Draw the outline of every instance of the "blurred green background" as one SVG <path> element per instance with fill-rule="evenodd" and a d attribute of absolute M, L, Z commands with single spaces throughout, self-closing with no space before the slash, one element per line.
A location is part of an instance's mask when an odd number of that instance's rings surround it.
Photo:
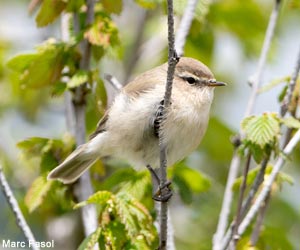
<path fill-rule="evenodd" d="M 236 0 L 215 1 L 208 0 L 199 2 L 196 14 L 185 48 L 185 56 L 197 58 L 209 66 L 217 79 L 229 83 L 226 88 L 216 89 L 209 127 L 204 139 L 198 150 L 189 156 L 181 165 L 186 165 L 200 173 L 195 178 L 195 182 L 201 180 L 201 186 L 192 187 L 185 183 L 185 179 L 174 179 L 175 194 L 170 205 L 172 220 L 174 226 L 177 249 L 182 250 L 198 249 L 202 250 L 211 249 L 211 243 L 216 227 L 233 148 L 229 138 L 238 131 L 245 111 L 250 90 L 247 80 L 255 71 L 265 32 L 274 1 Z M 0 5 L 0 155 L 7 178 L 34 233 L 38 240 L 55 239 L 57 249 L 75 249 L 83 238 L 78 210 L 69 212 L 72 204 L 64 200 L 69 191 L 60 189 L 62 194 L 48 195 L 43 204 L 31 213 L 24 202 L 24 197 L 32 183 L 39 175 L 39 157 L 28 157 L 29 151 L 22 151 L 17 147 L 17 143 L 31 137 L 39 137 L 61 139 L 68 145 L 70 139 L 66 133 L 65 110 L 63 96 L 51 95 L 52 90 L 48 88 L 32 89 L 24 88 L 19 83 L 17 75 L 9 69 L 6 64 L 9 59 L 18 54 L 33 52 L 36 46 L 49 38 L 61 39 L 61 27 L 59 18 L 53 24 L 42 28 L 37 28 L 35 21 L 36 12 L 29 15 L 28 10 L 29 1 L 1 0 Z M 114 75 L 121 83 L 126 82 L 137 74 L 166 61 L 167 57 L 167 39 L 165 6 L 158 1 L 136 1 L 124 0 L 120 14 L 113 14 L 112 18 L 119 32 L 120 46 L 115 50 L 109 51 L 96 66 L 102 78 L 105 72 Z M 300 157 L 299 146 L 283 171 L 292 176 L 294 185 L 285 184 L 277 186 L 269 206 L 258 249 L 300 249 L 300 202 L 299 197 Z M 290 75 L 293 70 L 300 42 L 300 5 L 298 1 L 285 0 L 281 9 L 279 21 L 267 66 L 263 76 L 263 83 L 267 84 L 274 80 Z M 0 191 L 0 239 L 23 240 L 23 236 L 16 224 L 12 213 Z M 120 175 L 110 182 L 109 176 L 118 172 L 120 165 L 124 166 L 122 172 L 134 175 L 125 163 L 111 160 L 93 167 L 93 173 L 102 177 L 103 183 L 94 183 L 100 189 L 114 189 L 115 182 L 120 180 Z M 283 88 L 283 84 L 261 95 L 256 104 L 255 113 L 279 110 L 278 96 Z M 101 99 L 89 98 L 87 121 L 88 134 L 92 132 L 105 107 L 103 100 L 104 88 L 100 88 Z M 176 26 L 180 20 L 186 1 L 175 0 Z M 182 171 L 176 165 L 170 172 Z M 151 5 L 149 9 L 143 8 L 147 3 Z"/>

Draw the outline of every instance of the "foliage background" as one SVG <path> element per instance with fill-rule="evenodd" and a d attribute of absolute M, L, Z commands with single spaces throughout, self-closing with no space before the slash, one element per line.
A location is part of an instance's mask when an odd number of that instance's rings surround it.
<path fill-rule="evenodd" d="M 199 59 L 210 67 L 218 79 L 229 83 L 226 88 L 216 90 L 209 128 L 203 141 L 198 150 L 169 172 L 174 175 L 174 186 L 176 194 L 171 203 L 171 214 L 175 229 L 176 242 L 178 249 L 211 249 L 211 239 L 215 230 L 232 152 L 230 137 L 238 130 L 245 109 L 249 91 L 246 80 L 254 71 L 272 6 L 273 1 L 240 1 L 236 0 L 214 1 L 207 0 L 200 3 L 197 9 L 196 17 L 186 44 L 185 55 Z M 51 95 L 53 88 L 23 88 L 19 85 L 17 74 L 8 68 L 7 62 L 11 57 L 24 52 L 34 52 L 34 48 L 50 37 L 59 40 L 61 36 L 59 20 L 43 28 L 36 28 L 36 11 L 30 16 L 27 11 L 28 1 L 0 1 L 0 155 L 5 168 L 5 173 L 38 240 L 55 239 L 58 249 L 75 249 L 84 238 L 77 209 L 68 213 L 73 205 L 70 201 L 72 194 L 68 189 L 60 187 L 55 195 L 47 195 L 40 206 L 31 213 L 25 203 L 25 196 L 33 182 L 40 174 L 40 157 L 28 157 L 31 149 L 23 143 L 23 151 L 16 147 L 17 143 L 31 137 L 41 137 L 62 140 L 66 146 L 66 152 L 72 145 L 72 140 L 66 131 L 63 96 Z M 101 76 L 105 73 L 109 73 L 117 77 L 121 83 L 141 72 L 167 60 L 167 50 L 165 5 L 157 1 L 129 1 L 117 1 L 115 5 L 120 7 L 111 15 L 119 32 L 120 46 L 108 49 L 107 53 L 95 67 Z M 300 231 L 300 201 L 296 198 L 300 188 L 299 177 L 299 146 L 284 171 L 293 178 L 293 186 L 286 183 L 281 186 L 276 186 L 275 194 L 269 206 L 258 249 L 296 249 L 300 247 L 299 237 Z M 274 80 L 291 74 L 299 45 L 300 37 L 299 25 L 300 19 L 298 2 L 286 0 L 281 11 L 275 42 L 264 77 L 265 84 Z M 151 210 L 153 203 L 145 194 L 150 194 L 150 187 L 139 184 L 135 187 L 133 177 L 139 180 L 147 177 L 146 173 L 136 173 L 125 164 L 114 159 L 98 163 L 91 173 L 102 181 L 94 182 L 96 189 L 116 190 L 116 184 L 122 182 L 121 189 L 131 188 L 133 193 Z M 0 198 L 0 239 L 22 240 L 23 236 L 15 224 L 13 217 L 1 193 Z M 89 97 L 87 123 L 88 133 L 92 132 L 105 107 L 106 100 L 103 87 L 97 90 L 97 98 Z M 279 112 L 277 98 L 284 85 L 280 85 L 261 95 L 256 106 L 256 113 L 271 111 Z M 146 11 L 146 19 L 139 49 L 135 44 L 139 23 Z M 178 18 L 182 13 L 186 1 L 175 1 L 175 8 Z M 131 61 L 135 55 L 138 59 L 133 65 Z M 51 163 L 46 159 L 46 167 L 50 168 Z M 27 195 L 32 210 L 33 202 Z M 127 180 L 122 176 L 134 176 Z M 143 187 L 144 193 L 136 193 Z M 241 243 L 246 242 L 248 238 L 243 238 Z M 70 199 L 65 201 L 66 194 Z"/>

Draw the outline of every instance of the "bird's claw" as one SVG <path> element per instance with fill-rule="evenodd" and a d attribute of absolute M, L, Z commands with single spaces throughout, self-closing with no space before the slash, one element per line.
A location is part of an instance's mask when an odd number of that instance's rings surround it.
<path fill-rule="evenodd" d="M 167 202 L 172 197 L 173 193 L 170 187 L 171 183 L 171 181 L 167 181 L 162 187 L 159 186 L 158 190 L 154 193 L 153 198 L 155 201 L 162 202 Z"/>

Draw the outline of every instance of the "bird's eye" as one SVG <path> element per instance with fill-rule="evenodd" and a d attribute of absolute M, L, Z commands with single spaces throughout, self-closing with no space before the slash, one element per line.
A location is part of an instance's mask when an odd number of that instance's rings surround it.
<path fill-rule="evenodd" d="M 192 77 L 186 77 L 185 79 L 189 84 L 193 84 L 196 83 L 196 79 Z"/>

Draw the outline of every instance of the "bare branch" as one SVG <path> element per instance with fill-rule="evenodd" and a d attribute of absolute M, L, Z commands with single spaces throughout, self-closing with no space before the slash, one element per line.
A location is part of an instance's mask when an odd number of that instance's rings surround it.
<path fill-rule="evenodd" d="M 235 225 L 234 230 L 234 234 L 236 233 L 239 225 L 242 214 L 242 204 L 244 196 L 245 191 L 247 186 L 247 178 L 249 170 L 251 159 L 251 154 L 249 151 L 247 158 L 247 159 L 244 170 L 243 177 L 243 181 L 240 188 L 238 203 L 238 206 L 236 214 Z M 237 242 L 238 241 L 233 242 L 236 244 Z"/>
<path fill-rule="evenodd" d="M 250 115 L 253 111 L 255 102 L 257 98 L 258 89 L 261 84 L 262 73 L 265 66 L 266 62 L 267 55 L 273 38 L 275 29 L 277 22 L 281 1 L 277 0 L 275 4 L 270 17 L 268 26 L 263 46 L 258 64 L 257 71 L 249 82 L 251 83 L 252 89 L 245 114 L 245 117 Z M 240 163 L 241 159 L 236 148 L 231 162 L 227 181 L 221 210 L 218 223 L 217 230 L 213 238 L 213 249 L 216 250 L 223 249 L 219 246 L 225 234 L 226 229 L 228 225 L 228 219 L 231 205 L 233 197 L 232 186 L 237 176 Z M 244 135 L 240 132 L 241 138 Z"/>
<path fill-rule="evenodd" d="M 299 75 L 300 67 L 300 48 L 299 50 L 296 65 L 293 73 L 289 83 L 289 86 L 287 94 L 286 94 L 281 107 L 281 112 L 280 112 L 282 117 L 285 116 L 285 115 L 288 110 L 288 105 L 289 105 L 292 98 L 292 97 L 297 80 Z"/>
<path fill-rule="evenodd" d="M 255 246 L 257 243 L 261 229 L 262 224 L 265 216 L 268 205 L 271 197 L 271 193 L 269 192 L 265 200 L 261 205 L 254 229 L 251 236 L 250 242 L 250 246 Z"/>
<path fill-rule="evenodd" d="M 122 85 L 118 80 L 117 78 L 109 74 L 105 74 L 104 77 L 104 79 L 108 81 L 115 90 L 119 91 L 121 90 L 123 86 Z"/>
<path fill-rule="evenodd" d="M 271 173 L 266 181 L 265 180 L 264 186 L 262 190 L 257 197 L 257 198 L 247 214 L 245 218 L 242 222 L 239 227 L 238 232 L 239 235 L 243 234 L 260 208 L 260 206 L 264 201 L 268 195 L 274 182 L 277 175 L 284 164 L 285 162 L 285 157 L 291 153 L 300 140 L 300 130 L 298 130 L 294 136 L 292 138 L 284 149 L 283 152 L 285 156 L 283 156 L 279 157 L 275 164 Z"/>
<path fill-rule="evenodd" d="M 79 145 L 83 144 L 85 142 L 86 132 L 85 124 L 86 88 L 86 83 L 76 88 L 74 95 L 70 99 L 70 94 L 65 94 L 66 112 L 68 129 L 72 132 L 76 139 L 76 144 Z M 96 230 L 97 226 L 97 219 L 95 206 L 91 205 L 81 207 L 81 215 L 84 227 L 84 231 L 86 236 L 90 235 L 92 233 Z M 74 191 L 77 198 L 80 201 L 86 200 L 89 196 L 93 194 L 93 190 L 88 170 L 80 178 L 78 184 L 76 184 Z M 82 52 L 82 58 L 80 62 L 80 68 L 88 71 L 90 67 L 91 45 L 85 38 L 80 44 L 81 54 Z M 87 11 L 86 24 L 88 25 L 92 23 L 94 19 L 94 0 L 86 0 L 87 7 Z M 80 26 L 78 13 L 74 13 L 73 16 L 74 29 L 76 33 L 80 32 Z M 62 23 L 62 28 L 66 30 L 62 30 L 63 39 L 68 40 L 69 38 L 67 25 Z M 63 17 L 62 22 L 65 22 Z"/>
<path fill-rule="evenodd" d="M 188 2 L 182 18 L 178 29 L 176 33 L 175 48 L 178 55 L 178 56 L 182 56 L 184 51 L 184 46 L 186 42 L 186 39 L 193 21 L 195 13 L 196 5 L 197 7 L 198 0 L 189 0 Z"/>
<path fill-rule="evenodd" d="M 0 185 L 4 195 L 10 207 L 13 212 L 16 219 L 16 223 L 19 227 L 23 233 L 28 242 L 30 242 L 33 250 L 40 250 L 37 246 L 36 241 L 32 232 L 24 217 L 16 199 L 7 181 L 3 172 L 2 166 L 0 163 Z"/>
<path fill-rule="evenodd" d="M 265 67 L 266 63 L 267 56 L 271 45 L 272 40 L 274 36 L 276 26 L 281 2 L 280 0 L 276 1 L 270 17 L 268 27 L 267 29 L 265 38 L 260 56 L 257 69 L 255 74 L 249 79 L 249 82 L 252 88 L 251 94 L 249 99 L 247 108 L 245 113 L 245 117 L 246 117 L 252 114 L 254 107 L 254 105 L 258 95 L 258 90 L 261 84 L 262 80 L 263 71 Z"/>
<path fill-rule="evenodd" d="M 164 103 L 162 113 L 163 117 L 165 117 L 167 111 L 169 106 L 171 105 L 171 101 L 172 87 L 175 69 L 176 65 L 178 61 L 176 53 L 174 46 L 174 27 L 173 4 L 173 0 L 167 0 L 168 6 L 168 49 L 169 47 L 168 54 L 168 66 L 166 87 L 164 99 Z M 167 247 L 167 238 L 168 232 L 167 234 L 168 216 L 168 202 L 166 201 L 161 202 L 160 215 L 160 250 L 165 250 Z M 161 171 L 160 186 L 161 190 L 164 191 L 164 188 L 167 182 L 167 162 L 166 145 L 160 132 L 159 134 L 160 158 L 160 173 Z"/>

